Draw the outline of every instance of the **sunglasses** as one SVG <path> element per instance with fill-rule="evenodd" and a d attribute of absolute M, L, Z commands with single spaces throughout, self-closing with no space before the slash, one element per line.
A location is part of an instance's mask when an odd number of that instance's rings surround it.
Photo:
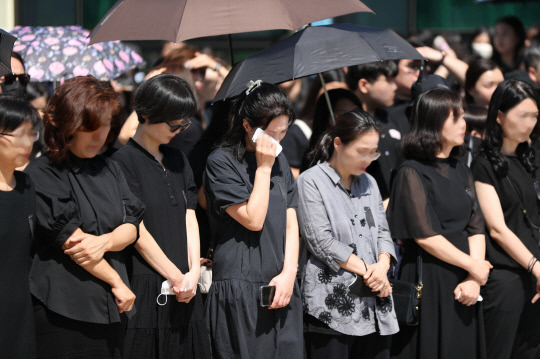
<path fill-rule="evenodd" d="M 179 129 L 182 131 L 186 130 L 190 125 L 191 123 L 192 122 L 188 119 L 184 119 L 181 124 L 175 125 L 174 125 L 168 122 L 170 121 L 165 121 L 165 123 L 169 126 L 170 130 L 170 132 L 175 132 Z"/>
<path fill-rule="evenodd" d="M 9 73 L 4 76 L 5 82 L 6 85 L 12 84 L 18 77 L 19 82 L 24 85 L 28 84 L 31 78 L 29 74 L 22 74 L 16 75 L 12 73 Z"/>

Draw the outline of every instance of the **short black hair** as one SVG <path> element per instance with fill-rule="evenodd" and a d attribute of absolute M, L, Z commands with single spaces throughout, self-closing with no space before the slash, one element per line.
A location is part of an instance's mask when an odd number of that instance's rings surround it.
<path fill-rule="evenodd" d="M 29 102 L 10 96 L 0 96 L 0 132 L 10 132 L 15 130 L 24 123 L 30 122 L 34 128 L 40 119 L 40 118 L 38 113 Z"/>
<path fill-rule="evenodd" d="M 143 124 L 146 120 L 153 124 L 181 119 L 188 118 L 194 115 L 197 108 L 196 101 L 189 85 L 186 81 L 172 74 L 161 74 L 151 78 L 144 82 L 136 91 L 134 106 L 139 122 Z"/>
<path fill-rule="evenodd" d="M 410 121 L 411 125 L 409 132 L 405 135 L 402 141 L 402 151 L 405 158 L 410 159 L 427 162 L 431 162 L 435 160 L 437 155 L 443 148 L 443 141 L 441 133 L 442 128 L 449 115 L 453 114 L 455 121 L 461 113 L 462 109 L 462 102 L 460 96 L 455 92 L 448 89 L 438 88 L 434 88 L 420 95 L 414 103 Z M 460 147 L 455 147 L 450 155 L 456 155 L 460 151 Z"/>
<path fill-rule="evenodd" d="M 346 78 L 347 85 L 351 91 L 356 91 L 358 88 L 358 81 L 363 78 L 367 80 L 369 83 L 373 83 L 379 76 L 383 75 L 387 77 L 395 77 L 398 69 L 396 63 L 392 61 L 376 61 L 378 62 L 373 62 L 349 67 Z"/>

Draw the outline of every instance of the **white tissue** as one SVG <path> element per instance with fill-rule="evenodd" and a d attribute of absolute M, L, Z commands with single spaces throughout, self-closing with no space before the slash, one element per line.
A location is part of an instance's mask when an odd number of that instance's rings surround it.
<path fill-rule="evenodd" d="M 274 138 L 270 136 L 271 139 L 274 144 L 275 142 L 276 148 L 276 152 L 275 156 L 277 157 L 281 152 L 283 148 L 282 147 L 279 143 L 279 142 L 274 139 Z M 252 138 L 252 140 L 255 144 L 256 142 L 258 137 L 261 133 L 265 133 L 261 128 L 257 128 Z"/>

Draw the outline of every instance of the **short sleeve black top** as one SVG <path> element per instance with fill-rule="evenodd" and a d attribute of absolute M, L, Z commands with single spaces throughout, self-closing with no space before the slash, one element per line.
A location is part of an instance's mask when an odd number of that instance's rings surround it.
<path fill-rule="evenodd" d="M 97 235 L 108 233 L 124 223 L 130 223 L 138 227 L 144 211 L 144 206 L 130 191 L 120 168 L 114 161 L 102 156 L 84 159 L 71 155 L 68 164 L 60 167 L 53 165 L 46 155 L 32 161 L 25 170 L 36 185 L 36 253 L 33 259 L 30 275 L 30 286 L 32 294 L 44 304 L 48 309 L 66 317 L 80 321 L 105 324 L 120 322 L 120 317 L 110 285 L 93 276 L 73 261 L 60 248 L 77 228 L 87 233 Z M 104 257 L 118 273 L 124 282 L 128 284 L 123 252 L 107 252 Z"/>
<path fill-rule="evenodd" d="M 287 221 L 286 212 L 288 207 L 297 207 L 298 199 L 297 187 L 286 158 L 282 153 L 277 157 L 271 171 L 270 195 L 268 209 L 262 231 L 250 231 L 235 220 L 226 213 L 226 208 L 249 200 L 254 183 L 257 164 L 254 152 L 246 152 L 242 161 L 238 161 L 232 154 L 228 148 L 218 148 L 210 154 L 203 180 L 208 206 L 207 212 L 209 216 L 213 240 L 216 244 L 214 254 L 214 280 L 235 279 L 267 283 L 283 270 L 286 236 L 286 227 Z"/>
<path fill-rule="evenodd" d="M 447 159 L 437 159 L 432 163 L 424 163 L 413 160 L 408 160 L 403 163 L 396 176 L 393 186 L 388 209 L 388 219 L 392 237 L 404 240 L 408 239 L 425 238 L 438 235 L 442 235 L 463 252 L 469 253 L 468 236 L 479 234 L 484 234 L 484 221 L 476 197 L 472 176 L 468 168 L 456 159 L 451 157 Z"/>
<path fill-rule="evenodd" d="M 187 158 L 180 150 L 165 146 L 160 146 L 160 150 L 163 155 L 162 165 L 147 151 L 131 138 L 126 145 L 114 154 L 113 159 L 118 162 L 123 171 L 130 189 L 145 204 L 146 210 L 143 218 L 144 224 L 168 258 L 184 273 L 189 271 L 187 248 L 186 240 L 187 236 L 185 218 L 187 209 L 195 209 L 197 204 L 197 190 Z M 156 274 L 155 270 L 144 260 L 136 250 L 130 249 L 133 261 L 132 275 Z"/>
<path fill-rule="evenodd" d="M 521 207 L 519 199 L 506 178 L 501 177 L 497 175 L 489 161 L 484 154 L 480 153 L 473 162 L 472 167 L 473 174 L 475 181 L 485 183 L 493 186 L 497 192 L 503 212 L 506 225 L 524 244 L 536 257 L 540 257 L 540 249 L 537 242 L 531 230 L 526 223 Z M 535 225 L 540 225 L 539 207 L 533 181 L 533 176 L 522 166 L 517 157 L 513 156 L 504 156 L 508 162 L 508 176 L 514 187 L 518 193 L 530 219 Z M 523 268 L 514 260 L 490 237 L 488 231 L 488 240 L 486 245 L 487 259 L 495 266 L 500 266 L 514 268 Z M 540 172 L 537 168 L 537 179 L 540 174 Z M 536 153 L 537 162 L 540 154 Z"/>
<path fill-rule="evenodd" d="M 0 253 L 0 287 L 2 291 L 0 295 L 0 317 L 2 321 L 0 328 L 0 348 L 1 356 L 7 358 L 35 358 L 35 331 L 31 298 L 28 278 L 30 269 L 31 253 L 33 241 L 32 235 L 35 212 L 35 194 L 34 187 L 27 175 L 17 170 L 14 174 L 16 181 L 16 187 L 10 191 L 0 191 L 0 245 L 2 249 Z"/>

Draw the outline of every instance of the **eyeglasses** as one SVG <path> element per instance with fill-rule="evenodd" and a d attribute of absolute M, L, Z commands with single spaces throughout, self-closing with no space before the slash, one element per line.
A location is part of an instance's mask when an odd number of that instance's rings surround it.
<path fill-rule="evenodd" d="M 359 156 L 360 157 L 363 159 L 373 161 L 377 160 L 381 155 L 382 154 L 378 151 L 377 151 L 373 153 L 360 153 Z"/>
<path fill-rule="evenodd" d="M 25 85 L 29 83 L 31 77 L 30 75 L 25 73 L 17 75 L 12 73 L 9 73 L 4 76 L 5 82 L 6 85 L 12 84 L 18 77 L 19 82 L 23 85 Z"/>
<path fill-rule="evenodd" d="M 8 136 L 14 138 L 14 142 L 17 143 L 21 143 L 23 142 L 25 138 L 29 138 L 31 141 L 33 143 L 39 140 L 40 134 L 39 136 L 39 132 L 35 131 L 34 131 L 29 134 L 12 134 L 0 132 L 0 135 Z"/>
<path fill-rule="evenodd" d="M 190 126 L 191 122 L 189 119 L 184 119 L 180 124 L 176 125 L 171 124 L 169 121 L 165 121 L 165 123 L 169 126 L 170 130 L 170 132 L 176 132 L 179 128 L 181 132 L 185 130 Z"/>

